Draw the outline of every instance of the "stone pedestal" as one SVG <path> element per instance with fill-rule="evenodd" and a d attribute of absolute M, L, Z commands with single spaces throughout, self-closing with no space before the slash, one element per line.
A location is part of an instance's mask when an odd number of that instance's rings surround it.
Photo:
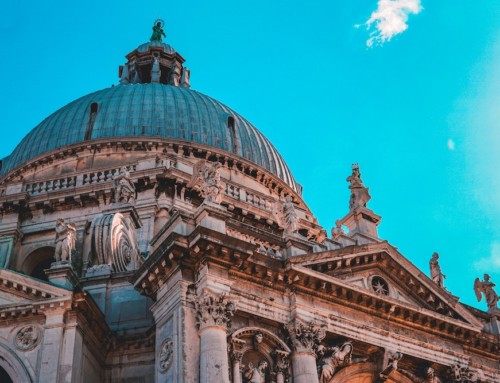
<path fill-rule="evenodd" d="M 315 354 L 307 352 L 294 352 L 291 357 L 292 363 L 292 368 L 293 378 L 294 383 L 319 383 L 317 368 L 316 363 L 316 358 Z"/>
<path fill-rule="evenodd" d="M 209 326 L 201 329 L 199 333 L 200 335 L 200 382 L 213 383 L 229 383 L 229 367 L 227 343 L 227 331 L 225 327 L 217 326 Z"/>
<path fill-rule="evenodd" d="M 57 286 L 62 287 L 69 290 L 72 290 L 79 285 L 78 278 L 72 268 L 68 262 L 55 262 L 51 264 L 51 268 L 44 271 L 48 278 L 51 283 Z"/>

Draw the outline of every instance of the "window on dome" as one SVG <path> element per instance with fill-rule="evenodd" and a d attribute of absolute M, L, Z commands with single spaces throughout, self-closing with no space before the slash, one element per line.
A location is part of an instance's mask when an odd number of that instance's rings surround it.
<path fill-rule="evenodd" d="M 233 152 L 236 153 L 238 152 L 237 139 L 235 128 L 235 120 L 233 116 L 228 116 L 227 121 L 227 125 L 229 130 L 231 131 L 232 139 Z"/>
<path fill-rule="evenodd" d="M 92 137 L 92 133 L 96 117 L 98 110 L 98 104 L 94 102 L 95 103 L 91 103 L 90 108 L 90 113 L 86 131 L 85 134 L 85 140 L 90 140 Z"/>

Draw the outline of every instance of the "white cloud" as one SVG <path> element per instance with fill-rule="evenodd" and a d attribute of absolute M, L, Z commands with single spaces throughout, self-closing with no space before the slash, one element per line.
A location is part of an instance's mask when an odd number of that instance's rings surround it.
<path fill-rule="evenodd" d="M 479 259 L 479 260 L 474 263 L 474 268 L 478 271 L 486 273 L 493 272 L 500 272 L 500 242 L 494 242 L 491 246 L 491 251 L 490 255 Z"/>
<path fill-rule="evenodd" d="M 447 145 L 448 149 L 452 151 L 455 150 L 455 144 L 454 140 L 450 138 L 449 140 L 448 138 Z"/>
<path fill-rule="evenodd" d="M 366 23 L 367 29 L 372 31 L 369 38 L 366 43 L 368 47 L 381 44 L 391 40 L 392 37 L 405 31 L 408 27 L 407 21 L 410 14 L 418 14 L 422 9 L 420 0 L 378 0 L 378 5 L 377 10 L 374 11 Z M 371 29 L 375 27 L 375 31 Z"/>

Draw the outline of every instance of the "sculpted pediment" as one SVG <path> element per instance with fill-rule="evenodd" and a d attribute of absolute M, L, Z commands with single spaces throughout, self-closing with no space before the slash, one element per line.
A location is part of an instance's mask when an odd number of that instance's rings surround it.
<path fill-rule="evenodd" d="M 368 293 L 374 293 L 382 298 L 387 297 L 391 300 L 397 300 L 406 305 L 413 306 L 418 309 L 427 310 L 459 320 L 475 326 L 482 327 L 481 322 L 468 310 L 458 302 L 458 298 L 428 277 L 387 242 L 358 246 L 354 246 L 316 254 L 296 257 L 292 260 L 293 264 L 339 279 L 359 288 L 365 289 Z"/>
<path fill-rule="evenodd" d="M 59 298 L 70 297 L 73 292 L 51 285 L 46 282 L 8 270 L 2 269 L 0 272 L 0 309 L 6 307 L 13 305 L 18 305 L 26 304 Z"/>

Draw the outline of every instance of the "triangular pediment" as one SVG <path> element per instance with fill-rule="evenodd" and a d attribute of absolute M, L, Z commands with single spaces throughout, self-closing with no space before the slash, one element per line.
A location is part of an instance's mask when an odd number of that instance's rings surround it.
<path fill-rule="evenodd" d="M 458 298 L 445 289 L 435 283 L 387 242 L 356 246 L 351 246 L 337 250 L 314 254 L 295 257 L 291 260 L 294 264 L 343 281 L 350 285 L 363 289 L 382 298 L 386 297 L 391 301 L 395 300 L 418 309 L 440 314 L 464 322 L 473 326 L 482 327 L 481 322 L 468 310 L 458 302 Z"/>
<path fill-rule="evenodd" d="M 0 309 L 16 305 L 31 304 L 35 302 L 47 301 L 59 298 L 71 297 L 72 292 L 62 288 L 52 285 L 48 283 L 10 270 L 2 269 L 0 272 Z"/>

